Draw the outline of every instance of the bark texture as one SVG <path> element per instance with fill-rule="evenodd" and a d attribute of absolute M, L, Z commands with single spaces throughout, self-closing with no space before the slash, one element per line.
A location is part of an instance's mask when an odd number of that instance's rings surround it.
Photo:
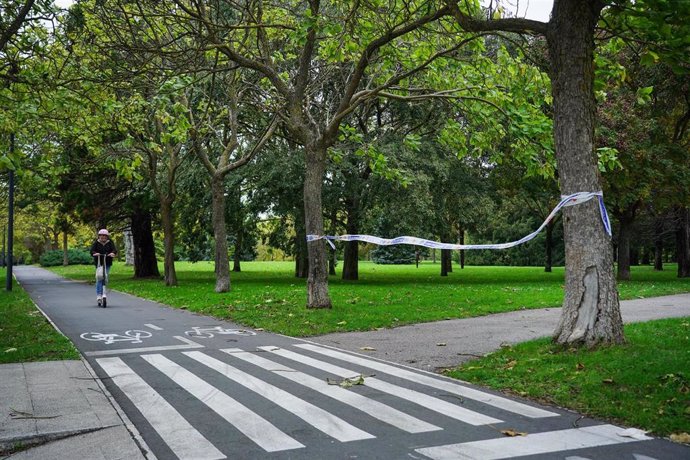
<path fill-rule="evenodd" d="M 347 241 L 344 246 L 344 255 L 342 275 L 342 280 L 358 280 L 358 241 Z M 360 213 L 359 204 L 359 199 L 356 197 L 350 197 L 345 200 L 347 214 L 346 229 L 346 234 L 359 234 Z"/>
<path fill-rule="evenodd" d="M 228 253 L 227 236 L 225 224 L 225 200 L 223 182 L 223 177 L 214 176 L 211 181 L 212 197 L 212 216 L 215 244 L 215 275 L 216 279 L 215 292 L 220 293 L 229 291 L 231 287 L 230 281 L 229 260 Z"/>
<path fill-rule="evenodd" d="M 595 102 L 593 88 L 594 72 L 593 68 L 594 28 L 603 4 L 597 1 L 555 0 L 547 34 L 554 105 L 554 134 L 561 193 L 568 194 L 576 192 L 602 190 L 595 158 L 593 141 L 594 135 Z M 554 334 L 554 340 L 560 344 L 592 346 L 600 344 L 625 342 L 618 295 L 613 268 L 613 254 L 611 242 L 603 227 L 596 199 L 583 204 L 564 208 L 564 230 L 566 265 L 565 292 L 562 315 Z"/>
<path fill-rule="evenodd" d="M 324 230 L 322 208 L 322 183 L 325 171 L 326 161 L 326 149 L 318 146 L 309 145 L 305 148 L 306 154 L 306 168 L 304 189 L 305 227 L 307 234 L 322 235 Z M 307 283 L 307 308 L 333 308 L 328 290 L 328 254 L 325 240 L 315 240 L 307 243 L 309 261 Z"/>
<path fill-rule="evenodd" d="M 134 278 L 139 278 L 160 277 L 155 251 L 151 222 L 151 216 L 148 211 L 138 210 L 131 217 L 131 226 L 132 238 L 134 249 Z"/>
<path fill-rule="evenodd" d="M 175 243 L 174 236 L 173 199 L 169 195 L 166 197 L 160 197 L 161 211 L 161 220 L 164 236 L 164 281 L 166 286 L 177 286 L 178 282 L 176 274 L 174 256 L 174 247 Z"/>
<path fill-rule="evenodd" d="M 619 221 L 619 229 L 617 251 L 617 259 L 618 265 L 617 280 L 630 280 L 631 278 L 630 268 L 631 264 L 631 250 L 630 243 L 631 239 L 632 227 L 635 218 L 634 211 L 628 210 L 624 212 L 616 214 Z"/>

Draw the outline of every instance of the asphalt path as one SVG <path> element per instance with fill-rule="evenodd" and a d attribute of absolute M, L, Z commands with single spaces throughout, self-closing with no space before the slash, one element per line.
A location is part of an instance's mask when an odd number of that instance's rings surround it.
<path fill-rule="evenodd" d="M 647 436 L 640 431 L 582 417 L 573 412 L 538 405 L 410 367 L 326 345 L 259 331 L 246 330 L 239 325 L 173 308 L 114 291 L 108 294 L 108 309 L 97 308 L 92 284 L 68 281 L 38 267 L 16 267 L 15 277 L 56 327 L 74 342 L 139 432 L 152 455 L 160 459 L 324 459 L 463 459 L 519 458 L 532 459 L 607 459 L 656 460 L 690 458 L 690 448 Z"/>

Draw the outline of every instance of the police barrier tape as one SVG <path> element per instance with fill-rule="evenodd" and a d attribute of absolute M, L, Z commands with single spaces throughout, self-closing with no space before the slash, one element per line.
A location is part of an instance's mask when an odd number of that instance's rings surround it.
<path fill-rule="evenodd" d="M 335 249 L 334 241 L 361 241 L 383 246 L 402 244 L 421 246 L 436 249 L 461 250 L 492 249 L 508 249 L 527 242 L 535 238 L 563 207 L 581 204 L 594 198 L 598 199 L 600 214 L 607 235 L 612 236 L 610 221 L 603 200 L 603 192 L 579 192 L 566 196 L 562 196 L 560 201 L 537 230 L 519 240 L 500 244 L 461 244 L 443 243 L 415 237 L 402 236 L 391 239 L 382 238 L 370 235 L 350 234 L 335 236 L 307 234 L 307 241 L 326 240 L 331 247 Z"/>

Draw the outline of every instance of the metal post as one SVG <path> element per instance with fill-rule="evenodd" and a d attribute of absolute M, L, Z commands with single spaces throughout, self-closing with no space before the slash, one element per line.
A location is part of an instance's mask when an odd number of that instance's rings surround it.
<path fill-rule="evenodd" d="M 6 275 L 6 290 L 11 292 L 12 288 L 13 253 L 13 239 L 14 209 L 14 169 L 9 169 L 9 179 L 8 183 L 9 187 L 8 202 L 9 200 L 8 209 L 8 220 L 7 243 L 7 262 L 8 260 Z M 13 132 L 10 136 L 10 158 L 12 158 L 14 153 L 14 142 L 15 140 Z"/>

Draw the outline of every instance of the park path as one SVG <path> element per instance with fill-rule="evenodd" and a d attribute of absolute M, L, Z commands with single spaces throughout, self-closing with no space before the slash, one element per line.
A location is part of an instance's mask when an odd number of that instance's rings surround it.
<path fill-rule="evenodd" d="M 310 338 L 319 343 L 361 353 L 363 348 L 368 356 L 392 361 L 428 371 L 435 371 L 456 366 L 461 363 L 497 350 L 501 347 L 551 335 L 555 329 L 561 313 L 561 308 L 544 308 L 546 309 L 521 310 L 473 318 L 448 320 L 404 326 L 396 328 L 362 332 L 334 333 Z M 676 317 L 690 317 L 690 293 L 652 298 L 621 301 L 621 312 L 624 323 L 629 323 Z"/>
<path fill-rule="evenodd" d="M 659 460 L 688 458 L 689 448 L 647 436 L 638 430 L 619 427 L 557 408 L 546 407 L 409 367 L 307 341 L 259 331 L 246 330 L 233 323 L 194 314 L 116 292 L 111 292 L 107 310 L 94 306 L 93 286 L 66 280 L 38 267 L 17 267 L 17 280 L 54 324 L 73 341 L 140 434 L 146 447 L 159 459 L 212 459 L 231 458 L 254 459 L 403 459 L 493 459 L 518 457 L 526 459 L 604 459 Z M 506 429 L 527 434 L 515 437 L 504 436 Z"/>

